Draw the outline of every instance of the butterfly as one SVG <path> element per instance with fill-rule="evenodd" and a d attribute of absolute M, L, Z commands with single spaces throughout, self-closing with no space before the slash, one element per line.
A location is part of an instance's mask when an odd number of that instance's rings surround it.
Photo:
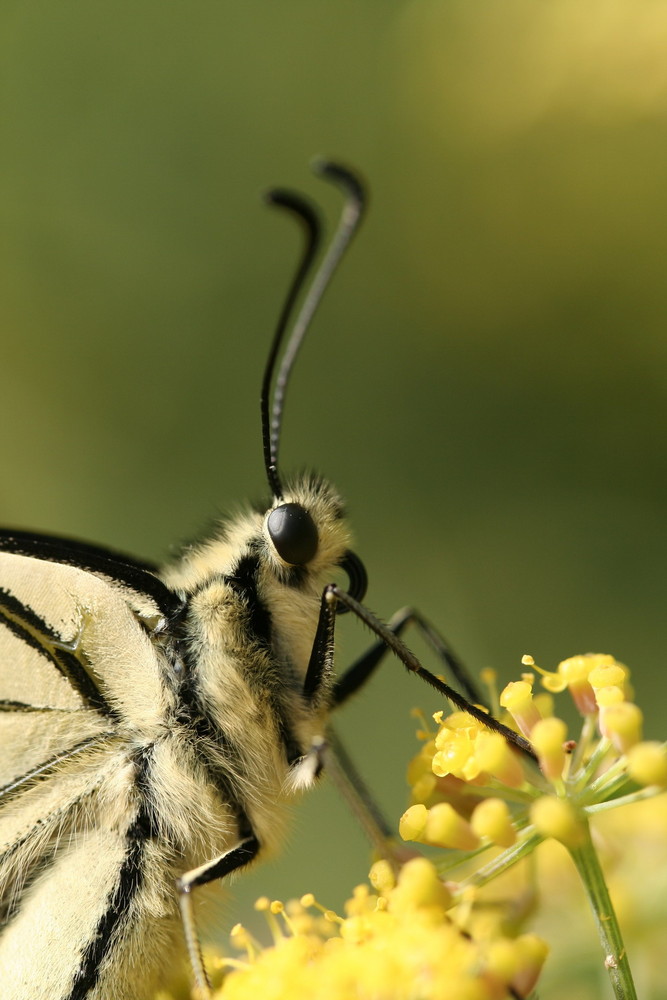
<path fill-rule="evenodd" d="M 163 568 L 101 547 L 43 534 L 3 530 L 0 535 L 0 973 L 3 1000 L 139 1000 L 152 994 L 168 961 L 185 943 L 201 997 L 211 990 L 199 947 L 191 896 L 199 886 L 226 877 L 280 846 L 286 831 L 286 805 L 296 793 L 312 785 L 329 762 L 335 767 L 336 743 L 328 717 L 364 684 L 388 650 L 445 696 L 499 730 L 520 749 L 531 752 L 522 739 L 473 706 L 482 700 L 442 637 L 412 609 L 403 609 L 386 626 L 361 603 L 367 586 L 365 567 L 350 547 L 350 532 L 342 499 L 333 485 L 315 473 L 284 480 L 277 463 L 284 398 L 297 351 L 325 290 L 362 218 L 365 196 L 359 177 L 339 164 L 323 162 L 318 172 L 345 192 L 345 202 L 337 232 L 316 269 L 322 231 L 316 211 L 302 196 L 279 188 L 270 193 L 270 202 L 293 215 L 304 228 L 304 248 L 270 348 L 261 393 L 264 465 L 271 496 L 267 503 L 222 522 L 208 539 L 186 548 L 178 560 Z M 333 670 L 336 615 L 349 611 L 375 633 L 374 645 L 340 676 Z M 421 665 L 399 638 L 407 624 L 416 624 L 463 685 L 465 698 Z M 363 804 L 366 792 L 343 753 L 347 792 Z M 388 832 L 368 805 L 365 812 L 379 842 Z M 310 284 L 284 345 L 291 317 L 310 277 Z M 347 586 L 334 582 L 346 573 Z"/>

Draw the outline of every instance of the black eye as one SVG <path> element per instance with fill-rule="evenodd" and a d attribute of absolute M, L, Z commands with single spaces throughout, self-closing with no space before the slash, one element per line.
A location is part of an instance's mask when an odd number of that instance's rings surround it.
<path fill-rule="evenodd" d="M 272 510 L 267 521 L 267 525 L 270 537 L 280 557 L 286 562 L 292 565 L 304 565 L 314 557 L 318 546 L 318 537 L 316 525 L 307 510 L 295 503 L 285 503 Z"/>

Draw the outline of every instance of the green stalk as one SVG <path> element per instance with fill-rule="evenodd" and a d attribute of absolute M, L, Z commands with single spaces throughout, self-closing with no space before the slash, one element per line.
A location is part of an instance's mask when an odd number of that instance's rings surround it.
<path fill-rule="evenodd" d="M 604 963 L 609 975 L 616 1000 L 638 1000 L 619 925 L 607 888 L 597 853 L 592 842 L 587 818 L 582 817 L 585 833 L 585 838 L 582 844 L 573 848 L 567 847 L 577 869 L 592 908 L 604 954 Z"/>
<path fill-rule="evenodd" d="M 511 847 L 505 850 L 490 862 L 476 870 L 473 874 L 460 880 L 460 886 L 462 890 L 472 887 L 479 888 L 487 884 L 502 874 L 519 861 L 531 854 L 543 839 L 541 835 L 535 832 L 533 827 L 526 836 Z"/>

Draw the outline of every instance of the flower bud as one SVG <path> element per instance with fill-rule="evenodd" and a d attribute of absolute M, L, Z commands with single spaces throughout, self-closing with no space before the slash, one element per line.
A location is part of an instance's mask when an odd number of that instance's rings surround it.
<path fill-rule="evenodd" d="M 509 682 L 500 695 L 500 705 L 506 709 L 512 716 L 523 734 L 529 738 L 533 727 L 540 718 L 539 713 L 533 701 L 532 685 L 523 679 L 522 681 Z"/>
<path fill-rule="evenodd" d="M 486 837 L 493 843 L 503 847 L 510 847 L 516 842 L 516 831 L 513 824 L 511 814 L 507 805 L 504 800 L 497 798 L 490 798 L 484 800 L 477 805 L 471 817 L 471 828 L 478 837 Z"/>
<path fill-rule="evenodd" d="M 565 722 L 555 717 L 539 720 L 531 734 L 531 741 L 538 755 L 540 766 L 545 776 L 553 781 L 561 778 L 566 759 L 564 744 L 567 737 L 567 728 Z"/>
<path fill-rule="evenodd" d="M 479 846 L 479 839 L 468 822 L 460 816 L 448 802 L 435 804 L 429 811 L 425 831 L 425 840 L 430 843 L 442 846 L 464 850 L 472 850 Z"/>
<path fill-rule="evenodd" d="M 517 788 L 523 785 L 525 778 L 521 762 L 502 736 L 498 733 L 487 731 L 479 732 L 475 746 L 475 758 L 480 769 L 491 774 L 501 782 L 512 788 Z"/>
<path fill-rule="evenodd" d="M 641 739 L 643 717 L 640 709 L 632 703 L 623 701 L 605 708 L 600 717 L 600 728 L 604 736 L 610 739 L 613 744 L 621 753 L 625 753 L 633 746 L 638 743 Z"/>
<path fill-rule="evenodd" d="M 399 833 L 403 840 L 412 841 L 419 841 L 423 839 L 428 816 L 428 812 L 425 805 L 421 804 L 416 804 L 409 807 L 402 816 L 399 822 Z"/>
<path fill-rule="evenodd" d="M 406 863 L 400 872 L 397 885 L 391 892 L 389 896 L 389 909 L 393 911 L 401 911 L 426 907 L 435 907 L 445 910 L 451 905 L 451 895 L 439 878 L 433 865 L 426 858 L 414 858 Z"/>
<path fill-rule="evenodd" d="M 667 749 L 664 744 L 653 741 L 639 742 L 629 749 L 628 756 L 628 772 L 633 779 L 644 786 L 657 785 L 667 787 Z"/>
<path fill-rule="evenodd" d="M 567 847 L 577 847 L 582 842 L 584 834 L 584 827 L 571 804 L 565 800 L 552 796 L 545 796 L 535 801 L 530 808 L 530 819 L 538 831 L 545 837 L 551 837 L 561 842 Z"/>

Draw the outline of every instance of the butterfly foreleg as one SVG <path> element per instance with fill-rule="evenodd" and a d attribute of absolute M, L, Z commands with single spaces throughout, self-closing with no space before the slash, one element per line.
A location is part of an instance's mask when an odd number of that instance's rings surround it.
<path fill-rule="evenodd" d="M 461 687 L 469 700 L 476 704 L 484 705 L 484 700 L 468 670 L 441 633 L 415 608 L 408 606 L 397 611 L 384 627 L 399 638 L 409 625 L 414 625 L 423 638 L 432 649 Z M 334 690 L 334 706 L 341 705 L 366 683 L 390 649 L 390 647 L 383 636 L 360 656 L 337 681 Z"/>
<path fill-rule="evenodd" d="M 459 709 L 471 715 L 485 726 L 500 734 L 514 747 L 535 761 L 536 756 L 529 742 L 517 733 L 493 718 L 486 709 L 478 706 L 483 704 L 469 678 L 465 677 L 465 670 L 444 639 L 418 612 L 409 607 L 396 614 L 390 624 L 385 624 L 356 599 L 335 584 L 330 584 L 324 592 L 327 600 L 341 603 L 378 636 L 380 641 L 376 643 L 341 676 L 334 688 L 334 705 L 340 704 L 353 694 L 370 676 L 388 650 L 392 651 L 409 672 L 417 675 Z M 425 668 L 400 638 L 400 634 L 410 622 L 416 623 L 429 643 L 450 667 L 457 678 L 472 697 L 464 697 L 441 678 Z"/>
<path fill-rule="evenodd" d="M 177 881 L 180 910 L 189 957 L 199 998 L 207 1000 L 211 997 L 211 984 L 204 965 L 199 937 L 197 931 L 192 902 L 192 890 L 197 887 L 225 877 L 250 863 L 257 855 L 260 849 L 260 843 L 254 833 L 248 830 L 247 835 L 238 845 L 221 855 L 183 874 Z"/>

